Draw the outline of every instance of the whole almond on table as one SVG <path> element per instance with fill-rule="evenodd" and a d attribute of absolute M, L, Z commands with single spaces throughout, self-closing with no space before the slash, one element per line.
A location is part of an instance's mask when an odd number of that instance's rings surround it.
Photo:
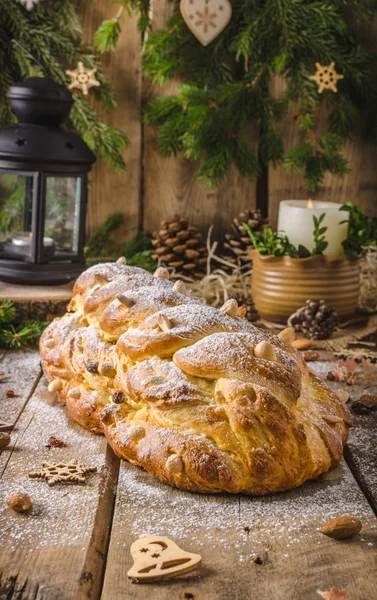
<path fill-rule="evenodd" d="M 305 338 L 299 338 L 295 340 L 294 340 L 291 345 L 297 349 L 300 350 L 307 350 L 313 347 L 314 343 L 312 340 Z"/>
<path fill-rule="evenodd" d="M 362 529 L 362 525 L 361 521 L 357 518 L 353 516 L 343 516 L 329 521 L 326 525 L 322 527 L 319 531 L 323 534 L 334 539 L 339 540 L 347 539 L 355 537 Z"/>

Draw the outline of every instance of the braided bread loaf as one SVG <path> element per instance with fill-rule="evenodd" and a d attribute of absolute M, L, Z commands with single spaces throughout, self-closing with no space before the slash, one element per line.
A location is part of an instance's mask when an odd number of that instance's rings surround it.
<path fill-rule="evenodd" d="M 336 393 L 309 371 L 299 353 L 283 339 L 259 330 L 244 319 L 234 300 L 228 301 L 220 311 L 186 294 L 183 282 L 171 283 L 165 269 L 158 269 L 154 276 L 140 269 L 128 267 L 121 259 L 116 263 L 98 265 L 90 268 L 78 278 L 67 314 L 50 325 L 41 337 L 40 348 L 44 371 L 53 388 L 67 405 L 69 416 L 84 427 L 96 433 L 103 432 L 117 455 L 143 468 L 161 480 L 179 488 L 202 492 L 241 492 L 258 495 L 289 489 L 324 474 L 339 463 L 351 421 L 349 413 Z"/>

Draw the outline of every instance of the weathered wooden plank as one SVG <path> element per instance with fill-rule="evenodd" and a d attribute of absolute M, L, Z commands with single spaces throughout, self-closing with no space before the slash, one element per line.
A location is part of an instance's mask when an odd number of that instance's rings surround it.
<path fill-rule="evenodd" d="M 161 220 L 172 217 L 176 214 L 185 216 L 193 223 L 201 227 L 205 234 L 210 225 L 214 225 L 214 239 L 219 239 L 223 231 L 228 229 L 233 218 L 246 208 L 256 208 L 256 181 L 243 179 L 233 167 L 225 182 L 218 188 L 208 190 L 201 188 L 197 180 L 198 164 L 187 160 L 181 156 L 165 158 L 159 153 L 156 142 L 157 128 L 153 126 L 144 127 L 144 174 L 143 178 L 144 186 L 144 228 L 152 231 L 158 229 Z M 176 93 L 178 81 L 172 81 L 163 86 L 153 86 L 150 81 L 143 79 L 143 105 L 157 95 L 167 95 Z M 169 17 L 174 5 L 167 0 L 157 0 L 153 4 L 152 23 L 153 29 L 161 28 Z M 255 146 L 258 138 L 256 128 L 252 128 L 247 135 Z"/>
<path fill-rule="evenodd" d="M 28 400 L 39 378 L 41 371 L 39 354 L 36 350 L 24 350 L 3 351 L 0 362 L 0 371 L 2 375 L 0 379 L 0 421 L 14 425 Z M 6 392 L 14 392 L 15 397 L 8 397 Z"/>
<path fill-rule="evenodd" d="M 108 214 L 115 211 L 124 213 L 125 223 L 117 232 L 119 239 L 132 237 L 137 232 L 139 221 L 141 173 L 141 125 L 139 120 L 141 100 L 141 38 L 136 26 L 136 17 L 127 16 L 122 23 L 122 30 L 115 52 L 107 53 L 100 59 L 118 99 L 118 107 L 114 112 L 104 109 L 96 104 L 96 111 L 105 122 L 113 125 L 125 132 L 131 142 L 131 146 L 124 152 L 127 170 L 115 176 L 102 160 L 97 163 L 90 178 L 89 198 L 87 224 L 88 231 L 92 231 L 102 224 Z M 119 8 L 106 0 L 86 0 L 80 3 L 81 20 L 85 31 L 85 38 L 92 44 L 94 34 L 102 20 L 114 17 Z"/>
<path fill-rule="evenodd" d="M 377 413 L 374 412 L 367 415 L 353 415 L 354 420 L 354 424 L 350 431 L 349 439 L 345 451 L 345 459 L 354 476 L 377 516 L 377 456 L 376 452 L 377 444 Z M 333 387 L 345 390 L 349 393 L 353 401 L 357 401 L 365 391 L 365 387 L 361 382 L 352 386 L 348 386 L 345 384 L 326 382 Z M 336 360 L 331 361 L 311 363 L 311 368 L 321 377 L 325 379 L 328 371 L 336 366 Z M 367 391 L 375 392 L 377 384 L 377 378 L 372 390 L 369 384 Z"/>
<path fill-rule="evenodd" d="M 377 456 L 376 452 L 377 444 L 377 414 L 361 416 L 357 416 L 346 448 L 345 455 L 346 460 L 352 472 L 376 514 L 377 516 Z"/>
<path fill-rule="evenodd" d="M 0 598 L 24 600 L 62 600 L 76 598 L 98 598 L 100 593 L 102 573 L 108 540 L 109 527 L 111 522 L 114 490 L 119 462 L 110 451 L 106 453 L 106 444 L 103 437 L 94 435 L 67 421 L 64 407 L 54 404 L 46 390 L 46 381 L 42 379 L 21 416 L 12 438 L 12 444 L 2 451 L 10 455 L 1 481 L 0 506 Z M 39 469 L 44 461 L 64 461 L 75 460 L 84 466 L 97 466 L 97 473 L 88 476 L 86 486 L 60 485 L 50 488 L 46 482 L 28 478 L 28 472 Z M 5 500 L 9 494 L 21 489 L 25 491 L 32 497 L 33 507 L 29 515 L 16 514 L 7 507 Z M 51 434 L 64 441 L 68 447 L 49 449 L 46 445 Z"/>
<path fill-rule="evenodd" d="M 346 464 L 342 462 L 341 466 L 321 481 L 308 483 L 297 490 L 264 498 L 250 498 L 246 496 L 214 496 L 186 493 L 159 483 L 137 468 L 127 464 L 121 466 L 115 512 L 102 596 L 102 600 L 143 599 L 152 593 L 154 599 L 187 598 L 214 600 L 257 598 L 261 600 L 303 600 L 315 598 L 317 589 L 326 590 L 334 585 L 347 590 L 352 600 L 361 600 L 377 597 L 377 550 L 376 545 L 377 521 Z M 127 578 L 127 571 L 133 563 L 128 548 L 142 532 L 169 536 L 185 549 L 202 555 L 203 563 L 199 570 L 167 582 L 138 585 L 130 583 Z M 363 533 L 353 541 L 336 542 L 317 532 L 330 518 L 352 513 L 363 521 Z"/>

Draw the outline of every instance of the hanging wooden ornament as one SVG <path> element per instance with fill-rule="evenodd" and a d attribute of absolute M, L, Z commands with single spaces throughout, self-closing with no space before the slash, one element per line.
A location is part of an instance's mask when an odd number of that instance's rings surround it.
<path fill-rule="evenodd" d="M 138 583 L 165 580 L 186 573 L 198 567 L 201 563 L 201 557 L 200 555 L 187 552 L 178 547 L 173 541 L 166 537 L 146 534 L 141 537 L 131 545 L 131 552 L 134 562 L 134 564 L 128 572 L 128 577 Z"/>
<path fill-rule="evenodd" d="M 232 14 L 232 7 L 229 0 L 181 0 L 180 6 L 180 10 L 183 18 L 188 27 L 194 35 L 200 42 L 203 46 L 207 45 L 220 34 L 229 22 Z"/>
<path fill-rule="evenodd" d="M 66 70 L 66 74 L 71 78 L 71 82 L 68 86 L 68 89 L 78 88 L 82 91 L 84 95 L 87 95 L 90 88 L 96 86 L 100 86 L 100 82 L 95 79 L 96 68 L 90 69 L 86 68 L 80 60 L 76 69 L 72 70 Z"/>
<path fill-rule="evenodd" d="M 335 63 L 331 61 L 330 65 L 324 66 L 317 62 L 315 63 L 316 69 L 316 73 L 308 78 L 317 83 L 318 88 L 318 92 L 321 93 L 325 90 L 328 89 L 336 93 L 338 92 L 337 85 L 338 80 L 344 79 L 344 76 L 337 73 L 335 69 Z"/>

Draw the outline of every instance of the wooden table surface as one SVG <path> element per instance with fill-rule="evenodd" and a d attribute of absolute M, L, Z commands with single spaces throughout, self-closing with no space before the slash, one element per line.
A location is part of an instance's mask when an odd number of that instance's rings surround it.
<path fill-rule="evenodd" d="M 11 445 L 0 452 L 0 600 L 124 599 L 187 600 L 314 600 L 321 597 L 317 590 L 325 591 L 334 586 L 347 592 L 346 600 L 376 600 L 377 594 L 377 415 L 357 416 L 341 466 L 321 480 L 309 483 L 293 491 L 262 498 L 224 495 L 215 496 L 186 493 L 161 484 L 136 467 L 119 461 L 107 446 L 103 437 L 91 434 L 66 419 L 65 411 L 46 390 L 46 382 L 42 375 L 37 351 L 14 351 L 3 354 L 0 370 L 8 376 L 8 380 L 0 384 L 0 420 L 14 424 Z M 175 540 L 184 550 L 202 554 L 202 566 L 193 572 L 165 582 L 135 585 L 128 580 L 127 573 L 132 564 L 129 546 L 142 532 L 163 535 Z M 28 478 L 28 472 L 39 469 L 44 461 L 66 461 L 72 459 L 88 466 L 97 466 L 97 473 L 90 475 L 85 486 L 57 486 L 50 489 L 46 482 Z M 339 542 L 317 532 L 329 519 L 348 514 L 358 517 L 364 524 L 361 532 L 355 539 Z M 5 501 L 10 493 L 21 489 L 26 490 L 34 501 L 31 514 L 17 514 L 8 508 Z M 332 363 L 318 361 L 310 366 L 324 378 Z M 66 448 L 47 448 L 50 435 L 66 441 Z M 348 388 L 354 398 L 362 391 L 357 385 Z M 10 388 L 16 393 L 13 399 L 5 395 Z"/>

